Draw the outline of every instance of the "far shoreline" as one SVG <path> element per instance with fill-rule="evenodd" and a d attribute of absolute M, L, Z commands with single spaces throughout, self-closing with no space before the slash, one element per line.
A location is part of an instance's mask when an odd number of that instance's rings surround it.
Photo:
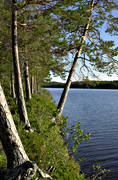
<path fill-rule="evenodd" d="M 72 82 L 71 87 L 69 88 L 74 89 L 109 89 L 118 90 L 118 81 L 114 80 L 116 81 L 92 81 L 87 80 L 83 81 L 80 81 Z M 50 82 L 42 86 L 44 88 L 64 88 L 65 84 L 66 83 L 56 82 Z"/>

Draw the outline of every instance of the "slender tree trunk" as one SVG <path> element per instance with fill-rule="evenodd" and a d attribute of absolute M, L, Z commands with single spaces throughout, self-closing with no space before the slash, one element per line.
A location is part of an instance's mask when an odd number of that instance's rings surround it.
<path fill-rule="evenodd" d="M 20 139 L 18 134 L 13 120 L 7 104 L 3 91 L 1 85 L 0 86 L 0 138 L 2 142 L 3 148 L 7 157 L 7 167 L 9 168 L 13 168 L 19 165 L 24 162 L 29 160 L 26 154 Z"/>
<path fill-rule="evenodd" d="M 47 174 L 43 173 L 43 171 L 42 170 L 38 168 L 38 166 L 30 161 L 25 151 L 19 136 L 17 131 L 11 114 L 2 89 L 1 84 L 0 85 L 0 139 L 2 143 L 3 148 L 7 158 L 7 167 L 8 169 L 3 173 L 2 174 L 0 178 L 2 180 L 30 180 L 35 178 L 32 178 L 37 171 L 43 178 L 48 178 L 53 179 Z"/>
<path fill-rule="evenodd" d="M 58 117 L 59 119 L 61 115 L 63 110 L 64 106 L 68 93 L 72 80 L 72 79 L 74 75 L 75 71 L 78 61 L 79 58 L 81 54 L 83 47 L 84 42 L 86 37 L 86 35 L 88 31 L 89 25 L 91 20 L 91 14 L 90 17 L 88 18 L 88 22 L 85 26 L 83 34 L 81 39 L 81 43 L 77 50 L 73 63 L 71 69 L 69 73 L 68 79 L 67 80 L 63 91 L 59 102 L 58 105 Z M 91 3 L 90 15 L 92 12 L 94 3 L 94 0 L 92 0 Z"/>
<path fill-rule="evenodd" d="M 32 76 L 31 79 L 31 93 L 34 94 L 34 76 Z"/>
<path fill-rule="evenodd" d="M 36 81 L 36 74 L 34 77 L 34 93 L 37 94 Z"/>
<path fill-rule="evenodd" d="M 11 73 L 11 94 L 14 100 L 16 97 L 15 90 L 15 86 L 14 77 L 13 73 Z"/>
<path fill-rule="evenodd" d="M 36 76 L 36 93 L 40 92 L 39 91 L 39 79 L 37 74 Z"/>
<path fill-rule="evenodd" d="M 9 85 L 10 89 L 10 93 L 12 96 L 12 86 L 11 75 L 10 78 Z"/>
<path fill-rule="evenodd" d="M 13 60 L 14 68 L 15 84 L 16 94 L 18 103 L 18 107 L 20 116 L 20 120 L 24 122 L 26 126 L 26 128 L 30 129 L 31 125 L 30 127 L 30 122 L 29 122 L 27 113 L 26 108 L 24 97 L 22 84 L 21 77 L 20 67 L 19 60 L 18 48 L 17 35 L 17 12 L 16 8 L 17 6 L 17 2 L 16 0 L 12 0 L 12 48 Z"/>
<path fill-rule="evenodd" d="M 28 62 L 26 61 L 24 64 L 24 70 L 25 84 L 26 93 L 26 97 L 29 101 L 31 98 L 31 92 L 30 87 L 29 74 Z"/>

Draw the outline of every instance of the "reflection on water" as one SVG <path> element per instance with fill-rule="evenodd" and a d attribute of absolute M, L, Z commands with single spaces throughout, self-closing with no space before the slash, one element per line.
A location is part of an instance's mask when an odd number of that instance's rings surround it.
<path fill-rule="evenodd" d="M 64 109 L 63 115 L 68 116 L 68 126 L 70 126 L 74 124 L 79 121 L 81 122 L 81 126 L 86 132 L 90 132 L 92 136 L 90 140 L 82 143 L 78 149 L 78 153 L 74 156 L 76 157 L 74 158 L 85 157 L 85 162 L 84 160 L 81 164 L 81 169 L 89 175 L 92 173 L 92 167 L 94 164 L 99 162 L 100 165 L 105 168 L 111 169 L 111 174 L 110 172 L 109 177 L 105 178 L 105 180 L 118 180 L 118 90 L 107 90 L 75 89 L 71 89 L 68 96 Z M 49 88 L 48 90 L 50 91 L 56 103 L 58 102 L 62 91 L 62 89 L 57 89 Z"/>

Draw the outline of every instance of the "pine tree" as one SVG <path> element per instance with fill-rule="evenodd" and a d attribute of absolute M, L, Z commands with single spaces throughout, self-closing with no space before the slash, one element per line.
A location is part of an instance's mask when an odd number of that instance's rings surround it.
<path fill-rule="evenodd" d="M 65 11 L 67 10 L 70 15 L 70 16 L 60 18 L 63 25 L 65 29 L 69 34 L 69 41 L 71 38 L 72 43 L 72 47 L 70 43 L 70 48 L 73 52 L 73 43 L 75 46 L 76 52 L 74 60 L 68 77 L 58 105 L 58 118 L 61 116 L 64 106 L 66 99 L 75 71 L 77 65 L 81 58 L 81 63 L 82 65 L 81 70 L 83 69 L 82 68 L 87 71 L 91 72 L 90 65 L 94 67 L 96 70 L 104 72 L 113 73 L 117 68 L 117 61 L 114 59 L 117 54 L 117 52 L 118 48 L 114 48 L 114 43 L 113 41 L 103 40 L 100 35 L 100 29 L 106 21 L 107 22 L 112 22 L 110 18 L 109 18 L 111 14 L 112 10 L 116 5 L 115 1 L 93 1 L 87 2 L 89 1 L 84 1 L 79 3 L 75 2 L 76 7 L 76 9 L 74 5 L 73 9 L 68 11 L 69 7 L 65 9 Z M 81 14 L 79 24 L 75 17 L 71 16 L 77 11 Z M 74 23 L 71 19 L 74 19 L 76 24 L 75 29 L 76 30 L 72 31 Z M 90 62 L 88 67 L 86 61 Z M 85 37 L 89 38 L 87 39 L 89 40 L 85 41 Z M 78 46 L 76 49 L 76 44 L 78 41 Z M 69 27 L 69 23 L 71 24 Z"/>
<path fill-rule="evenodd" d="M 14 68 L 15 84 L 16 93 L 18 104 L 19 113 L 20 117 L 20 120 L 24 122 L 25 124 L 25 128 L 30 130 L 31 128 L 31 127 L 28 117 L 25 103 L 23 90 L 21 76 L 19 60 L 18 45 L 18 39 L 17 35 L 18 37 L 17 30 L 17 2 L 18 1 L 14 0 L 12 2 L 12 48 L 13 60 Z"/>
<path fill-rule="evenodd" d="M 44 82 L 48 79 L 50 75 L 50 71 L 54 73 L 55 75 L 59 75 L 63 77 L 64 73 L 64 66 L 65 64 L 63 58 L 60 62 L 61 56 L 62 55 L 56 54 L 53 50 L 55 46 L 59 46 L 61 45 L 60 40 L 59 38 L 61 29 L 57 24 L 57 20 L 51 16 L 51 9 L 49 5 L 49 3 L 44 4 L 40 2 L 40 5 L 36 4 L 32 2 L 27 6 L 29 7 L 24 9 L 19 12 L 18 20 L 19 32 L 20 41 L 19 46 L 20 57 L 23 62 L 25 58 L 26 60 L 27 58 L 29 65 L 29 70 L 32 75 L 34 75 L 38 74 L 40 83 Z M 23 32 L 23 37 L 22 35 Z"/>

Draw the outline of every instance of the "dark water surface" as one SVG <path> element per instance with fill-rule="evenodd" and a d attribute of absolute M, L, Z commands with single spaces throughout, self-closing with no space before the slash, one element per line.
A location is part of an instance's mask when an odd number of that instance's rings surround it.
<path fill-rule="evenodd" d="M 81 121 L 81 126 L 86 132 L 90 132 L 92 136 L 90 140 L 88 141 L 83 142 L 78 149 L 78 152 L 75 157 L 76 159 L 79 157 L 85 157 L 85 161 L 81 162 L 81 167 L 82 171 L 83 171 L 89 175 L 92 173 L 92 166 L 96 164 L 98 162 L 102 167 L 107 168 L 111 170 L 108 177 L 105 178 L 105 180 L 118 180 L 118 90 L 108 90 L 86 89 L 70 89 L 68 97 L 64 108 L 63 115 L 68 116 L 68 124 L 69 126 L 74 124 L 79 121 L 80 123 Z M 52 95 L 54 100 L 58 103 L 62 90 L 63 89 L 49 88 L 48 89 Z"/>

